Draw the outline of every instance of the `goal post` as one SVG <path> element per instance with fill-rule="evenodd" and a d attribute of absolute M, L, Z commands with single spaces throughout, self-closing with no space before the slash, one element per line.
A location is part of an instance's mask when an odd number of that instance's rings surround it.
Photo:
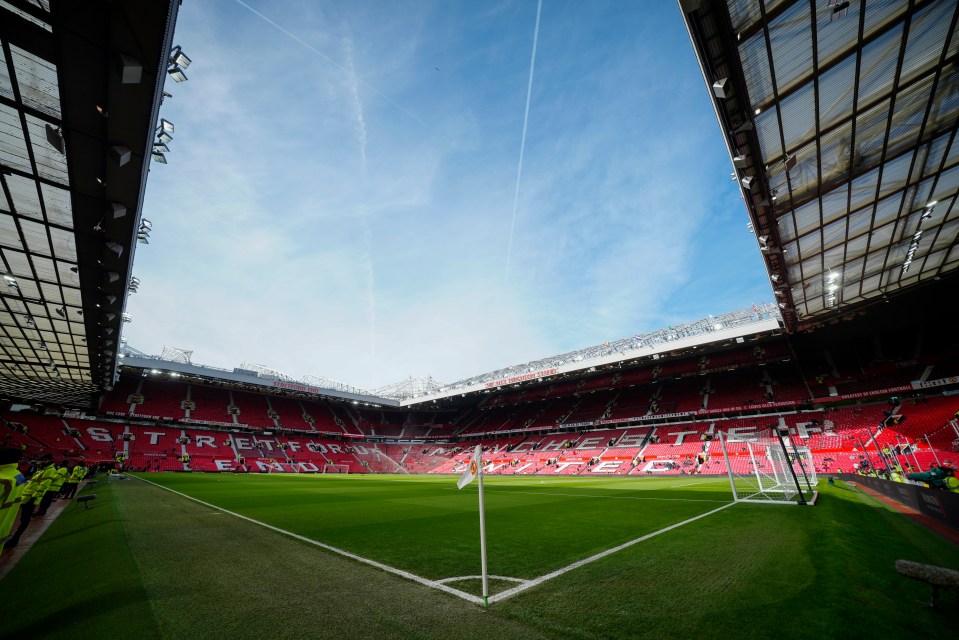
<path fill-rule="evenodd" d="M 325 465 L 323 469 L 324 474 L 330 473 L 345 474 L 349 473 L 349 464 L 330 464 Z"/>
<path fill-rule="evenodd" d="M 780 436 L 769 438 L 729 439 L 720 433 L 720 440 L 734 501 L 768 504 L 790 504 L 809 505 L 814 504 L 818 496 L 816 488 L 818 481 L 811 453 L 808 447 L 797 446 Z"/>

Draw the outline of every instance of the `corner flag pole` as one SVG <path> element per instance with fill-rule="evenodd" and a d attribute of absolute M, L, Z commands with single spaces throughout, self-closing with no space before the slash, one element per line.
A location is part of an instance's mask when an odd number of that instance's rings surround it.
<path fill-rule="evenodd" d="M 479 505 L 480 533 L 481 541 L 482 581 L 482 590 L 484 606 L 488 607 L 488 590 L 487 557 L 484 501 L 482 453 L 481 445 L 477 445 L 477 452 L 480 463 L 477 466 Z"/>

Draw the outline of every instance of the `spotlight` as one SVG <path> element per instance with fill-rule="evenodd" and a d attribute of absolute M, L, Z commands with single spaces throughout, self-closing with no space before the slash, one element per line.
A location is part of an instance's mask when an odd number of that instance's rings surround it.
<path fill-rule="evenodd" d="M 111 147 L 110 155 L 114 162 L 121 167 L 125 165 L 130 161 L 132 154 L 130 149 L 121 145 L 116 145 Z"/>
<path fill-rule="evenodd" d="M 118 219 L 122 218 L 126 215 L 128 210 L 126 206 L 120 203 L 116 202 L 111 202 L 108 208 L 108 212 L 112 217 L 114 219 Z"/>
<path fill-rule="evenodd" d="M 130 56 L 123 54 L 119 54 L 120 62 L 121 84 L 137 84 L 141 81 L 142 71 L 142 64 L 136 59 Z"/>
<path fill-rule="evenodd" d="M 178 66 L 183 69 L 188 68 L 192 61 L 182 50 L 181 45 L 176 45 L 171 51 L 168 64 Z"/>
<path fill-rule="evenodd" d="M 172 65 L 167 71 L 170 76 L 178 83 L 184 82 L 188 79 L 181 69 L 178 65 Z"/>
<path fill-rule="evenodd" d="M 715 96 L 720 99 L 725 99 L 728 97 L 727 92 L 728 78 L 722 78 L 714 82 L 712 86 L 713 91 Z"/>
<path fill-rule="evenodd" d="M 63 136 L 59 128 L 54 127 L 49 124 L 45 124 L 47 142 L 62 155 L 65 155 L 65 149 Z"/>

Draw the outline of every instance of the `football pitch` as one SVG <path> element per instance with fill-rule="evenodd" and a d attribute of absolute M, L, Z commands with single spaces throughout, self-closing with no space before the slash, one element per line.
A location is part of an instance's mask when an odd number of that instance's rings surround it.
<path fill-rule="evenodd" d="M 917 606 L 929 597 L 928 588 L 896 575 L 892 565 L 897 558 L 958 567 L 957 547 L 849 486 L 825 487 L 815 507 L 732 504 L 728 481 L 718 477 L 620 478 L 493 476 L 484 478 L 491 604 L 481 605 L 478 499 L 476 482 L 459 491 L 453 476 L 242 475 L 147 474 L 127 480 L 100 479 L 93 510 L 69 508 L 0 584 L 0 595 L 10 607 L 0 618 L 0 637 L 119 637 L 522 638 L 638 638 L 662 636 L 815 638 L 855 636 L 880 622 L 890 634 L 941 633 L 956 626 L 959 616 L 949 594 L 940 613 Z M 28 595 L 38 576 L 59 595 L 35 607 Z M 69 588 L 81 578 L 88 589 Z"/>

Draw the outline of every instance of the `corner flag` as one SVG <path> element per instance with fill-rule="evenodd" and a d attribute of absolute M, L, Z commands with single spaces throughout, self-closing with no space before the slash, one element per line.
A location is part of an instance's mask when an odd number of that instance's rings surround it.
<path fill-rule="evenodd" d="M 472 482 L 478 474 L 482 463 L 481 456 L 482 454 L 481 445 L 477 445 L 473 455 L 466 469 L 464 471 L 457 484 L 459 490 Z"/>
<path fill-rule="evenodd" d="M 469 464 L 457 484 L 460 490 L 478 477 L 478 486 L 481 554 L 482 576 L 482 589 L 485 606 L 488 606 L 488 583 L 487 562 L 484 501 L 482 463 L 482 446 L 477 444 Z"/>

